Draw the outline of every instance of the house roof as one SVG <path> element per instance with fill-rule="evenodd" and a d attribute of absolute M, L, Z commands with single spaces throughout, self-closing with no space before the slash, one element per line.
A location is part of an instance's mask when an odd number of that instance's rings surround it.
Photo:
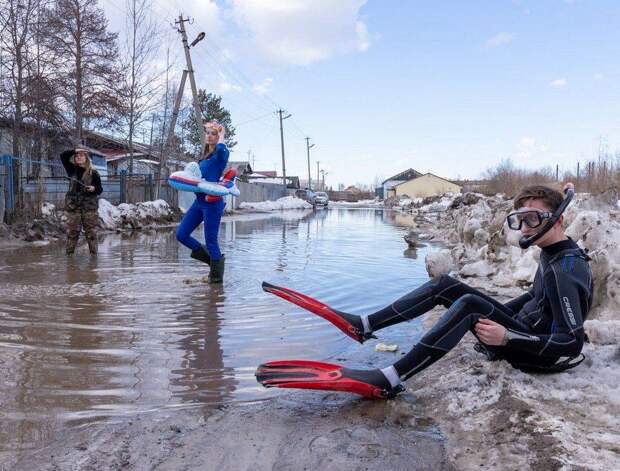
<path fill-rule="evenodd" d="M 267 177 L 277 177 L 277 171 L 274 170 L 270 171 L 256 171 L 256 170 L 252 173 L 256 174 L 260 174 L 263 175 Z"/>
<path fill-rule="evenodd" d="M 97 139 L 122 148 L 123 149 L 128 149 L 128 143 L 126 139 L 118 137 L 108 134 L 96 131 L 84 130 L 83 133 L 85 138 Z M 134 140 L 133 145 L 134 149 L 134 153 L 140 153 L 149 154 L 149 145 Z M 110 154 L 114 153 L 114 149 L 108 149 Z M 105 151 L 105 144 L 102 148 L 103 151 Z"/>
<path fill-rule="evenodd" d="M 238 174 L 250 174 L 253 172 L 250 163 L 247 161 L 230 161 L 229 160 L 228 165 L 236 169 Z"/>
<path fill-rule="evenodd" d="M 458 186 L 460 187 L 462 185 L 459 185 L 451 181 L 444 178 L 438 176 L 429 172 L 428 173 L 419 176 L 427 176 L 429 175 L 439 179 Z M 406 181 L 404 181 L 400 183 L 393 185 L 393 187 L 399 186 L 403 184 L 408 183 L 410 180 Z M 415 177 L 418 178 L 420 177 Z"/>
<path fill-rule="evenodd" d="M 393 180 L 397 180 L 408 181 L 415 178 L 422 176 L 423 174 L 411 168 L 408 169 L 387 179 L 382 182 L 382 185 L 389 181 Z"/>
<path fill-rule="evenodd" d="M 127 159 L 130 157 L 130 153 L 123 153 L 121 154 L 109 154 L 105 156 L 107 162 L 117 161 L 118 160 Z M 136 159 L 141 158 L 148 156 L 148 154 L 134 152 L 133 156 L 135 160 Z"/>

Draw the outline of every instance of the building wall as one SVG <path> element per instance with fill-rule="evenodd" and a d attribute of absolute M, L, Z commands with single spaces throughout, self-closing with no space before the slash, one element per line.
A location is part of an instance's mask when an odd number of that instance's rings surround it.
<path fill-rule="evenodd" d="M 391 196 L 395 196 L 394 188 L 395 186 L 403 182 L 400 180 L 389 180 L 383 183 L 383 198 L 386 199 Z"/>
<path fill-rule="evenodd" d="M 457 193 L 461 192 L 461 187 L 455 184 L 430 174 L 425 175 L 401 184 L 395 187 L 396 195 L 401 197 L 406 195 L 412 198 L 419 197 L 424 197 L 443 194 L 448 192 Z"/>

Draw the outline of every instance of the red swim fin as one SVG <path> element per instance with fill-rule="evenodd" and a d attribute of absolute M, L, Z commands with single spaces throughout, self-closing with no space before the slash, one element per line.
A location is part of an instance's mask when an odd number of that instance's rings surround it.
<path fill-rule="evenodd" d="M 371 399 L 391 399 L 404 390 L 402 384 L 393 389 L 383 374 L 378 370 L 354 370 L 335 364 L 315 361 L 301 360 L 285 360 L 270 362 L 260 365 L 255 374 L 257 381 L 267 388 L 271 387 L 349 392 Z"/>
<path fill-rule="evenodd" d="M 342 312 L 334 309 L 327 305 L 308 296 L 290 289 L 274 285 L 267 282 L 263 281 L 262 286 L 264 291 L 274 294 L 307 310 L 321 317 L 330 322 L 344 333 L 358 342 L 362 343 L 370 338 L 376 338 L 374 335 L 362 332 L 364 331 L 358 316 Z M 355 325 L 356 323 L 361 325 Z"/>

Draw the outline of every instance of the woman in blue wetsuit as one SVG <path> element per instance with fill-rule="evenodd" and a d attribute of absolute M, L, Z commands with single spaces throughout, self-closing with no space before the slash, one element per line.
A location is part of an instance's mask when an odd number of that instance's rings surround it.
<path fill-rule="evenodd" d="M 184 216 L 176 232 L 177 240 L 192 250 L 191 257 L 211 266 L 208 279 L 209 283 L 223 283 L 225 257 L 221 252 L 218 243 L 218 236 L 220 221 L 223 214 L 225 203 L 222 197 L 213 196 L 202 193 L 196 193 L 196 199 Z M 215 122 L 205 123 L 206 143 L 202 156 L 199 162 L 202 178 L 209 182 L 218 183 L 228 163 L 229 151 L 224 143 L 225 137 L 225 130 L 223 126 Z M 191 236 L 192 232 L 204 221 L 205 247 L 197 240 Z"/>

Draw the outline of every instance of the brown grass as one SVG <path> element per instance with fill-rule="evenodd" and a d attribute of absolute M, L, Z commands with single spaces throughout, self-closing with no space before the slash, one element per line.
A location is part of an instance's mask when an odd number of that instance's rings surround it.
<path fill-rule="evenodd" d="M 597 159 L 581 163 L 573 168 L 567 169 L 547 167 L 535 170 L 518 168 L 509 160 L 502 161 L 499 165 L 485 171 L 483 179 L 479 186 L 479 190 L 486 194 L 503 193 L 510 197 L 515 196 L 522 187 L 534 184 L 544 184 L 561 190 L 565 182 L 573 182 L 577 191 L 597 194 L 614 187 L 620 187 L 620 151 L 615 154 L 603 153 Z"/>

